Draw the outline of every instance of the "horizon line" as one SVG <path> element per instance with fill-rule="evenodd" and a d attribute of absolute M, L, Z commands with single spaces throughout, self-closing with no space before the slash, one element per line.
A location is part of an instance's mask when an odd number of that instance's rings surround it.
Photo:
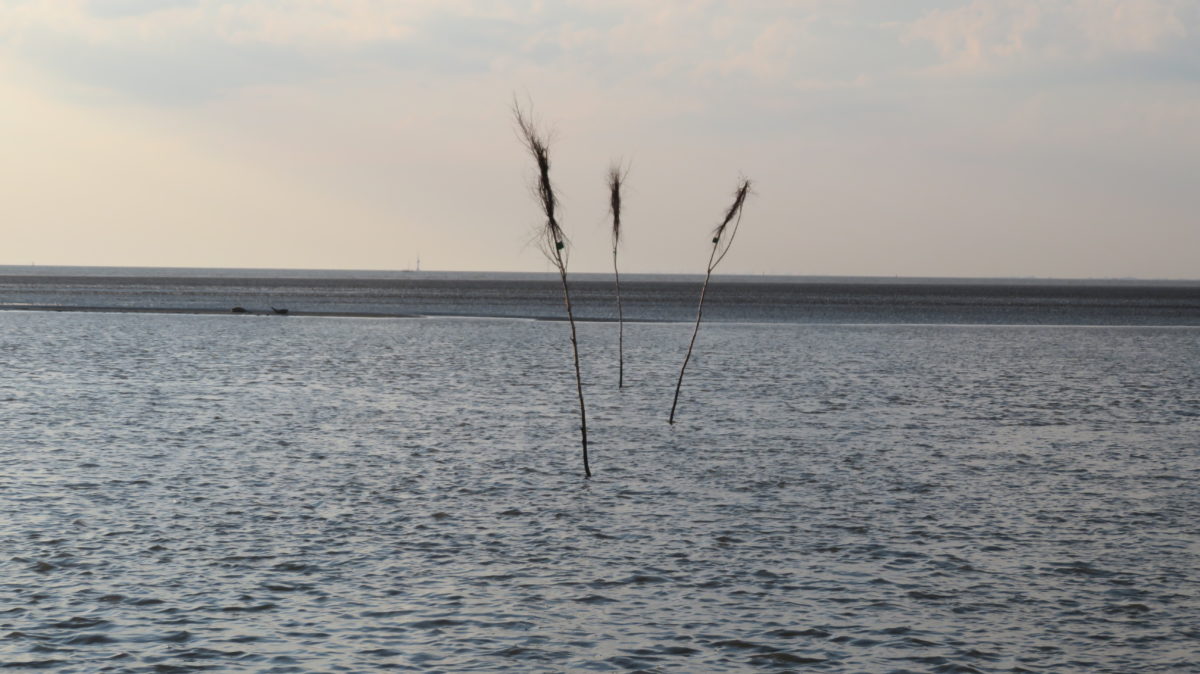
<path fill-rule="evenodd" d="M 557 272 L 518 270 L 384 269 L 376 268 L 300 267 L 228 267 L 121 265 L 78 265 L 0 264 L 0 276 L 9 271 L 54 270 L 98 270 L 117 271 L 124 270 L 142 272 L 173 270 L 183 272 L 246 272 L 263 273 L 278 272 L 290 274 L 309 272 L 325 274 L 402 274 L 428 276 L 468 274 L 541 276 L 557 278 Z M 1027 275 L 1013 276 L 896 275 L 864 274 L 802 274 L 759 272 L 728 272 L 719 274 L 713 274 L 714 278 L 750 278 L 812 280 L 925 281 L 1039 281 L 1064 282 L 1200 283 L 1200 278 L 1171 277 L 1099 276 L 1092 277 Z M 623 276 L 701 277 L 704 272 L 663 272 L 622 271 Z M 578 271 L 571 274 L 578 276 L 611 276 L 611 271 L 592 272 Z"/>

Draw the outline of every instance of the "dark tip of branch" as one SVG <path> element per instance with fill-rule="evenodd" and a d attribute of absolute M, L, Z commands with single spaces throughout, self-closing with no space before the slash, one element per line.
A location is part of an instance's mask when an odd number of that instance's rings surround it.
<path fill-rule="evenodd" d="M 609 166 L 607 181 L 610 193 L 610 212 L 613 216 L 612 231 L 612 240 L 614 248 L 620 243 L 621 233 L 621 213 L 622 201 L 621 190 L 629 169 L 621 167 L 620 163 L 614 162 Z"/>
<path fill-rule="evenodd" d="M 745 178 L 740 178 L 738 186 L 734 194 L 734 200 L 727 210 L 721 222 L 713 231 L 714 237 L 713 242 L 717 243 L 726 228 L 733 219 L 738 215 L 744 204 L 746 197 L 750 190 L 750 181 Z"/>

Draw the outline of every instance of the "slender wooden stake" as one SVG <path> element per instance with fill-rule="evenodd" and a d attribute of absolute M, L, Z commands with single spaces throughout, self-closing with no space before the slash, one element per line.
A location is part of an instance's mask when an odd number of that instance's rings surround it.
<path fill-rule="evenodd" d="M 617 250 L 614 246 L 613 258 L 614 264 L 614 272 L 618 313 L 618 350 L 619 366 L 618 389 L 623 388 L 623 314 L 622 301 L 620 289 L 620 282 L 619 271 L 617 267 Z"/>
<path fill-rule="evenodd" d="M 702 287 L 694 330 L 679 375 L 669 418 L 669 424 L 673 424 L 677 405 L 680 393 L 684 373 L 693 351 L 702 317 L 704 300 L 711 275 L 711 266 L 712 256 L 710 256 L 709 269 Z M 714 244 L 713 255 L 715 255 L 716 249 Z"/>
<path fill-rule="evenodd" d="M 582 445 L 582 453 L 585 476 L 590 479 L 591 473 L 588 455 L 586 412 L 583 392 L 577 333 L 567 279 L 567 239 L 556 218 L 557 199 L 554 193 L 549 175 L 550 164 L 548 142 L 536 128 L 531 118 L 524 113 L 518 104 L 514 101 L 513 112 L 520 137 L 537 165 L 538 173 L 535 190 L 546 221 L 539 234 L 543 252 L 558 270 L 563 286 L 564 300 L 569 322 L 581 419 L 580 425 Z"/>
<path fill-rule="evenodd" d="M 685 370 L 693 351 L 703 314 L 703 308 L 708 285 L 713 271 L 726 255 L 740 226 L 742 209 L 746 198 L 750 190 L 749 180 L 742 179 L 735 193 L 734 201 L 727 211 L 721 224 L 714 230 L 712 242 L 713 246 L 706 268 L 706 275 L 701 291 L 694 329 L 679 375 L 669 418 L 669 424 L 673 424 Z M 734 223 L 727 238 L 723 237 L 731 221 Z"/>
<path fill-rule="evenodd" d="M 564 301 L 569 320 L 576 378 L 578 399 L 580 408 L 581 422 L 580 426 L 581 432 L 583 466 L 584 464 L 585 477 L 590 479 L 591 475 L 588 454 L 588 448 L 586 414 L 585 404 L 582 386 L 581 370 L 576 329 L 566 276 L 566 266 L 565 261 L 559 264 L 560 276 L 562 280 L 564 293 Z M 561 254 L 557 255 L 561 261 Z"/>
<path fill-rule="evenodd" d="M 610 191 L 610 211 L 613 217 L 612 233 L 613 261 L 618 313 L 618 326 L 619 368 L 618 387 L 623 389 L 623 311 L 618 263 L 618 251 L 622 232 L 621 227 L 621 188 L 627 174 L 627 169 L 623 169 L 619 164 L 614 164 L 609 168 L 608 183 Z"/>

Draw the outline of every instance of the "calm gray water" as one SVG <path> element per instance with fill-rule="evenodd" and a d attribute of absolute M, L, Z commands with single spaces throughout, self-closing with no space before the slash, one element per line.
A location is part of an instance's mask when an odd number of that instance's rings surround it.
<path fill-rule="evenodd" d="M 392 316 L 458 316 L 560 319 L 564 315 L 561 283 L 555 274 L 287 270 L 0 267 L 0 309 L 83 310 L 122 310 L 227 313 L 237 306 L 252 314 L 287 308 L 291 315 Z M 1177 325 L 1200 326 L 1200 281 L 850 278 L 715 276 L 706 298 L 705 319 L 724 322 L 856 324 Z M 624 318 L 637 321 L 686 321 L 694 319 L 702 276 L 623 274 Z M 576 317 L 586 320 L 616 320 L 617 312 L 611 274 L 572 274 L 571 281 Z"/>
<path fill-rule="evenodd" d="M 674 428 L 666 424 L 675 373 L 691 330 L 685 323 L 627 325 L 627 389 L 615 390 L 615 325 L 581 324 L 595 479 L 582 480 L 565 323 L 461 318 L 373 319 L 0 311 L 0 665 L 72 671 L 518 671 L 1200 672 L 1200 328 L 750 324 L 716 323 L 703 327 Z"/>

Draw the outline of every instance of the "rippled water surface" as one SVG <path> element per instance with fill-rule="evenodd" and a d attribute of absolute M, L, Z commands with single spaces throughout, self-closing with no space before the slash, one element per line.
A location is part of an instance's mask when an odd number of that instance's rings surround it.
<path fill-rule="evenodd" d="M 665 422 L 689 324 L 626 325 L 626 390 L 615 387 L 615 325 L 581 324 L 595 479 L 582 479 L 565 323 L 474 319 L 358 319 L 0 312 L 0 664 L 72 671 L 367 671 L 384 667 L 428 671 L 1060 671 L 1065 672 L 1200 671 L 1200 330 L 1192 328 L 1067 328 L 719 323 L 703 326 L 674 427 Z"/>
<path fill-rule="evenodd" d="M 229 313 L 236 307 L 250 314 L 271 314 L 273 309 L 287 309 L 291 315 L 382 317 L 444 316 L 561 319 L 564 315 L 561 283 L 556 275 L 483 272 L 367 272 L 291 270 L 0 267 L 0 310 L 115 311 Z M 1128 325 L 1200 327 L 1200 281 L 996 279 L 941 279 L 714 276 L 706 296 L 705 320 L 749 323 L 890 324 Z M 621 288 L 626 321 L 692 321 L 703 276 L 624 274 Z M 614 321 L 617 317 L 613 279 L 609 274 L 571 274 L 571 286 L 576 319 Z"/>

